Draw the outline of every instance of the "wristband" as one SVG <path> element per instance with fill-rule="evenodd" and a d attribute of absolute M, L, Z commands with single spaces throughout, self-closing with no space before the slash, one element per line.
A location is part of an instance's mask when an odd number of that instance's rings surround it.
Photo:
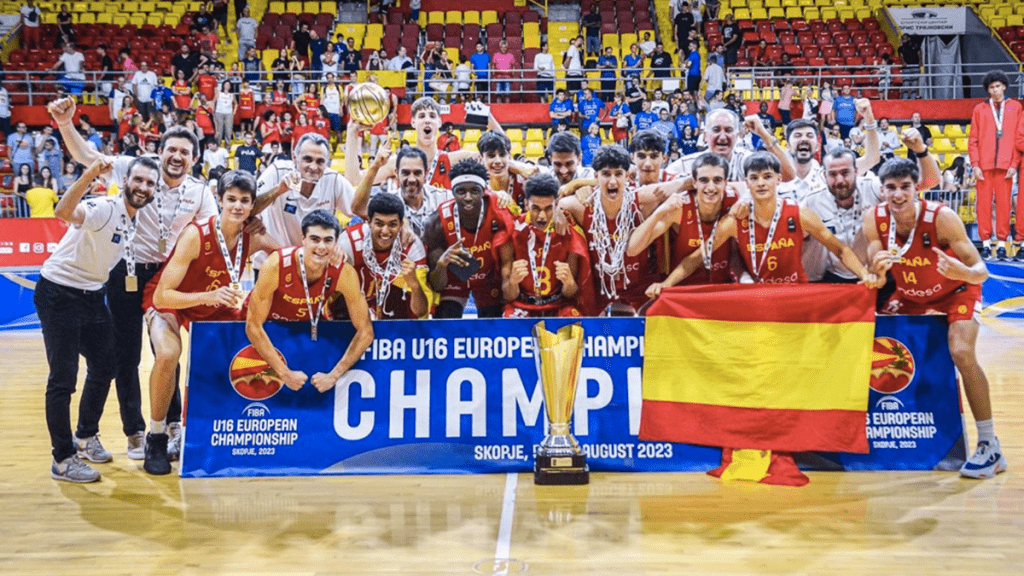
<path fill-rule="evenodd" d="M 873 131 L 877 129 L 877 123 L 869 123 L 871 124 L 866 124 L 863 126 L 863 130 L 872 131 Z"/>
<path fill-rule="evenodd" d="M 929 152 L 927 148 L 926 148 L 921 152 L 914 152 L 914 155 L 918 158 L 925 158 L 925 157 L 929 156 Z"/>

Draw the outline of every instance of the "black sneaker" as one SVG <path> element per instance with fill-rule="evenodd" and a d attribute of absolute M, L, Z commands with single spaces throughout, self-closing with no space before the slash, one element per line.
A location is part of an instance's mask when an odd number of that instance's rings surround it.
<path fill-rule="evenodd" d="M 1005 247 L 1001 246 L 997 248 L 996 255 L 996 259 L 999 261 L 1007 261 L 1007 255 Z"/>
<path fill-rule="evenodd" d="M 164 475 L 169 474 L 172 470 L 168 454 L 168 444 L 169 436 L 165 434 L 148 433 L 146 438 L 145 457 L 143 468 L 148 473 L 154 475 Z"/>
<path fill-rule="evenodd" d="M 987 261 L 992 259 L 992 252 L 990 246 L 985 245 L 980 249 L 980 254 L 983 259 Z"/>
<path fill-rule="evenodd" d="M 1013 262 L 1024 263 L 1024 244 L 1021 244 L 1018 249 L 1013 259 Z"/>

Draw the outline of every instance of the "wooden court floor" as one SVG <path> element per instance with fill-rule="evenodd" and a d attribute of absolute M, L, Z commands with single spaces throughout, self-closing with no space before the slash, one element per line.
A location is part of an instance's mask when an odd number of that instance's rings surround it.
<path fill-rule="evenodd" d="M 32 332 L 0 334 L 0 576 L 61 574 L 75 576 L 160 575 L 575 574 L 740 574 L 905 575 L 910 574 L 1021 575 L 1024 563 L 1024 321 L 985 320 L 978 349 L 991 382 L 999 433 L 1011 470 L 989 481 L 966 481 L 953 472 L 810 473 L 811 483 L 802 489 L 723 483 L 703 474 L 594 474 L 590 486 L 566 488 L 535 487 L 530 475 L 418 476 L 181 480 L 175 476 L 151 477 L 126 456 L 113 392 L 100 433 L 116 460 L 97 466 L 104 476 L 99 484 L 75 485 L 52 480 L 43 405 L 46 368 L 41 336 Z"/>

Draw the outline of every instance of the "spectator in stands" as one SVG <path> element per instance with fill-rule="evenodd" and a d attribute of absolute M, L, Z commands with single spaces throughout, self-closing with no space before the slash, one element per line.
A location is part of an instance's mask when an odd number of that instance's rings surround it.
<path fill-rule="evenodd" d="M 65 164 L 63 172 L 58 181 L 58 190 L 60 194 L 67 190 L 79 177 L 78 165 L 74 161 L 70 161 Z"/>
<path fill-rule="evenodd" d="M 641 84 L 639 76 L 633 76 L 630 77 L 627 83 L 627 87 L 625 93 L 625 100 L 629 107 L 631 112 L 634 116 L 642 110 L 642 104 L 646 99 L 646 94 Z"/>
<path fill-rule="evenodd" d="M 385 66 L 386 59 L 382 57 L 385 52 L 382 48 L 380 52 L 375 51 L 371 52 L 366 66 L 366 70 L 371 71 L 377 71 L 386 69 Z"/>
<path fill-rule="evenodd" d="M 679 148 L 682 155 L 686 155 L 693 154 L 699 151 L 698 144 L 698 138 L 695 130 L 689 125 L 685 125 L 679 140 Z"/>
<path fill-rule="evenodd" d="M 26 3 L 21 6 L 19 11 L 21 19 L 22 29 L 22 38 L 23 48 L 30 49 L 36 49 L 41 48 L 40 39 L 41 9 L 35 4 L 35 0 L 26 0 Z"/>
<path fill-rule="evenodd" d="M 555 98 L 549 106 L 549 115 L 552 120 L 552 132 L 558 129 L 559 125 L 568 125 L 574 112 L 574 106 L 572 101 L 567 98 L 567 92 L 563 89 L 559 88 L 556 92 Z M 10 138 L 8 145 L 10 148 Z"/>
<path fill-rule="evenodd" d="M 721 28 L 722 39 L 726 54 L 725 65 L 730 66 L 736 64 L 739 49 L 742 43 L 741 33 L 739 27 L 731 13 L 725 16 L 724 22 Z"/>
<path fill-rule="evenodd" d="M 671 111 L 671 106 L 664 98 L 664 94 L 663 90 L 659 88 L 654 90 L 653 97 L 651 100 L 651 111 L 657 115 L 659 115 L 661 110 Z"/>
<path fill-rule="evenodd" d="M 63 153 L 58 147 L 55 138 L 48 138 L 43 141 L 42 145 L 37 154 L 37 165 L 41 169 L 46 168 L 52 177 L 53 174 L 61 174 L 63 170 Z"/>
<path fill-rule="evenodd" d="M 203 153 L 203 163 L 205 166 L 207 175 L 218 168 L 227 169 L 228 151 L 224 148 L 220 147 L 217 138 L 212 138 L 207 143 L 206 149 Z"/>
<path fill-rule="evenodd" d="M 890 128 L 889 122 L 888 118 L 883 117 L 878 119 L 878 133 L 882 162 L 893 158 L 896 152 L 902 145 L 899 135 L 896 131 Z"/>
<path fill-rule="evenodd" d="M 102 97 L 104 102 L 110 98 L 111 93 L 115 79 L 113 60 L 108 53 L 106 44 L 100 44 L 95 48 L 100 58 L 100 67 L 99 72 L 101 72 L 100 81 L 97 85 L 97 96 Z M 101 101 L 97 100 L 98 104 Z"/>
<path fill-rule="evenodd" d="M 157 75 L 149 69 L 148 61 L 141 62 L 139 70 L 132 76 L 132 82 L 136 105 L 144 119 L 148 119 L 151 114 L 155 111 L 152 94 L 158 83 Z"/>
<path fill-rule="evenodd" d="M 679 10 L 674 17 L 672 21 L 677 45 L 681 49 L 688 47 L 690 40 L 690 32 L 694 29 L 695 25 L 694 17 L 688 2 L 684 1 L 680 6 Z M 681 53 L 680 58 L 684 57 Z"/>
<path fill-rule="evenodd" d="M 588 56 L 597 56 L 601 48 L 601 32 L 602 20 L 597 3 L 592 3 L 589 12 L 582 17 L 580 27 L 585 30 L 586 41 L 585 46 L 586 52 Z"/>
<path fill-rule="evenodd" d="M 118 55 L 118 61 L 123 72 L 134 72 L 138 70 L 138 68 L 135 63 L 130 54 L 130 50 L 126 47 L 119 50 Z"/>
<path fill-rule="evenodd" d="M 711 55 L 709 59 L 703 75 L 703 91 L 705 99 L 710 100 L 713 94 L 723 92 L 725 87 L 725 76 L 724 71 L 719 60 L 719 55 Z"/>
<path fill-rule="evenodd" d="M 599 124 L 606 112 L 605 104 L 600 98 L 596 97 L 590 88 L 585 88 L 583 97 L 577 103 L 577 111 L 580 116 L 580 127 L 581 131 L 588 131 L 591 124 Z"/>
<path fill-rule="evenodd" d="M 422 2 L 421 0 L 410 0 L 409 5 L 410 10 L 409 23 L 418 23 Z"/>
<path fill-rule="evenodd" d="M 585 133 L 581 139 L 580 144 L 582 155 L 582 163 L 584 167 L 590 167 L 592 163 L 594 155 L 601 146 L 602 142 L 599 133 L 599 124 L 595 123 L 589 125 L 589 128 L 584 129 Z"/>
<path fill-rule="evenodd" d="M 244 80 L 253 85 L 261 80 L 264 72 L 261 59 L 258 57 L 256 49 L 253 46 L 247 49 L 245 58 L 241 60 Z"/>
<path fill-rule="evenodd" d="M 231 91 L 230 81 L 223 81 L 215 95 L 215 114 L 214 118 L 215 124 L 215 133 L 214 142 L 224 141 L 226 147 L 230 147 L 233 137 L 233 132 L 234 118 L 238 108 L 238 100 Z"/>
<path fill-rule="evenodd" d="M 640 112 L 634 116 L 634 134 L 643 130 L 649 129 L 658 119 L 658 115 L 651 110 L 651 102 L 645 99 L 642 103 L 642 108 Z"/>
<path fill-rule="evenodd" d="M 17 174 L 14 180 L 14 190 L 16 210 L 16 217 L 29 217 L 30 213 L 27 201 L 27 193 L 34 185 L 33 174 L 33 165 L 29 163 L 22 163 L 15 165 L 15 170 Z"/>
<path fill-rule="evenodd" d="M 238 169 L 256 175 L 258 170 L 258 162 L 261 156 L 260 149 L 255 144 L 255 135 L 251 132 L 247 130 L 244 134 L 244 143 L 235 149 L 235 157 Z"/>
<path fill-rule="evenodd" d="M 769 107 L 768 103 L 762 101 L 759 106 L 758 116 L 761 120 L 762 125 L 767 129 L 769 133 L 774 134 L 777 121 L 775 117 L 769 113 Z M 765 148 L 764 143 L 757 134 L 753 134 L 752 139 L 753 149 L 757 150 Z"/>
<path fill-rule="evenodd" d="M 214 26 L 200 28 L 199 32 L 196 36 L 195 43 L 200 55 L 200 65 L 205 57 L 207 63 L 211 64 L 219 59 L 219 39 L 216 33 L 216 26 Z"/>
<path fill-rule="evenodd" d="M 878 79 L 878 87 L 880 99 L 885 100 L 889 99 L 889 91 L 891 87 L 892 77 L 892 60 L 888 54 L 882 54 L 882 62 L 875 71 L 875 74 Z"/>
<path fill-rule="evenodd" d="M 255 19 L 251 17 L 249 7 L 245 6 L 242 10 L 241 16 L 236 23 L 235 30 L 238 40 L 238 59 L 241 60 L 247 55 L 249 48 L 256 49 L 256 37 L 259 24 Z"/>
<path fill-rule="evenodd" d="M 407 70 L 413 66 L 413 62 L 408 56 L 405 46 L 400 46 L 395 56 L 388 61 L 387 69 L 393 71 L 403 71 Z M 482 48 L 482 44 L 477 43 L 481 49 Z"/>
<path fill-rule="evenodd" d="M 649 57 L 653 53 L 656 46 L 656 43 L 652 37 L 652 33 L 649 31 L 645 31 L 644 34 L 643 41 L 639 43 L 639 47 L 645 57 Z"/>
<path fill-rule="evenodd" d="M 704 0 L 703 21 L 706 22 L 717 20 L 719 19 L 719 13 L 721 5 L 720 0 Z"/>
<path fill-rule="evenodd" d="M 452 122 L 445 122 L 441 128 L 441 133 L 438 138 L 437 145 L 438 151 L 442 151 L 448 153 L 457 151 L 461 149 L 461 146 L 458 135 L 454 133 L 454 128 Z"/>
<path fill-rule="evenodd" d="M 674 122 L 673 121 L 667 108 L 662 108 L 658 113 L 658 118 L 655 122 L 651 124 L 650 128 L 661 134 L 670 142 L 679 141 L 680 135 Z"/>
<path fill-rule="evenodd" d="M 22 170 L 20 166 L 27 165 L 29 170 L 30 176 L 35 166 L 34 149 L 34 144 L 32 135 L 28 133 L 26 123 L 20 120 L 16 125 L 15 132 L 11 133 L 7 136 L 7 148 L 12 167 L 15 173 L 21 174 Z"/>
<path fill-rule="evenodd" d="M 634 76 L 641 77 L 644 71 L 644 63 L 645 57 L 636 43 L 630 45 L 630 53 L 623 57 L 623 77 L 627 79 L 626 81 L 628 84 L 628 78 Z"/>
<path fill-rule="evenodd" d="M 792 78 L 786 77 L 779 81 L 780 89 L 780 97 L 778 107 L 782 125 L 787 126 L 791 120 L 792 103 L 795 95 L 795 88 Z"/>
<path fill-rule="evenodd" d="M 469 64 L 469 61 L 464 54 L 459 53 L 459 62 L 454 69 L 454 80 L 452 83 L 452 102 L 467 102 L 471 85 L 470 82 L 472 74 L 472 70 Z"/>
<path fill-rule="evenodd" d="M 73 16 L 68 9 L 66 4 L 60 4 L 60 10 L 57 16 L 58 27 L 60 31 L 62 44 L 73 44 L 76 42 L 75 33 L 73 25 Z"/>
<path fill-rule="evenodd" d="M 923 125 L 921 115 L 920 113 L 915 111 L 912 114 L 910 127 L 916 129 L 920 134 L 926 146 L 930 148 L 933 144 L 933 137 L 931 131 L 927 126 Z"/>
<path fill-rule="evenodd" d="M 199 10 L 193 17 L 192 23 L 190 27 L 190 32 L 197 32 L 205 28 L 210 28 L 213 24 L 212 16 L 210 13 L 206 3 L 202 3 L 199 8 Z"/>
<path fill-rule="evenodd" d="M 597 68 L 601 70 L 601 98 L 606 101 L 611 100 L 615 93 L 617 81 L 617 76 L 618 60 L 615 56 L 612 47 L 606 47 L 603 53 L 598 60 L 597 64 Z"/>
<path fill-rule="evenodd" d="M 902 74 L 903 81 L 901 98 L 921 98 L 919 79 L 921 71 L 922 58 L 921 45 L 920 40 L 905 33 L 901 40 L 901 44 L 898 49 L 898 53 L 903 63 Z"/>
<path fill-rule="evenodd" d="M 331 43 L 325 39 L 320 37 L 316 30 L 310 30 L 309 34 L 310 38 L 309 43 L 309 57 L 310 69 L 318 72 L 322 70 L 322 58 Z M 344 61 L 344 55 L 347 54 L 347 50 L 339 53 L 339 59 Z"/>
<path fill-rule="evenodd" d="M 299 29 L 293 32 L 291 45 L 291 49 L 301 57 L 309 58 L 309 44 L 311 39 L 308 22 L 304 21 L 299 23 Z M 332 49 L 332 46 L 327 49 Z"/>
<path fill-rule="evenodd" d="M 656 87 L 661 87 L 666 79 L 677 75 L 674 66 L 672 55 L 664 51 L 663 44 L 658 43 L 652 56 L 650 65 L 653 75 L 656 80 Z"/>
<path fill-rule="evenodd" d="M 59 201 L 56 181 L 47 167 L 40 169 L 40 177 L 36 179 L 36 184 L 25 193 L 25 200 L 29 208 L 29 217 L 34 218 L 54 218 L 54 208 Z"/>
<path fill-rule="evenodd" d="M 537 90 L 545 99 L 550 98 L 554 91 L 555 71 L 555 65 L 553 56 L 549 53 L 549 43 L 543 42 L 541 46 L 541 51 L 534 57 L 534 69 L 537 74 Z"/>
<path fill-rule="evenodd" d="M 63 52 L 60 56 L 57 61 L 50 69 L 55 71 L 59 68 L 64 71 L 62 84 L 65 90 L 70 93 L 76 95 L 81 95 L 83 91 L 84 87 L 85 76 L 83 70 L 85 59 L 84 55 L 76 49 L 73 44 L 66 43 L 63 48 Z"/>
<path fill-rule="evenodd" d="M 489 81 L 489 76 L 491 57 L 484 49 L 484 44 L 478 41 L 475 48 L 475 52 L 470 58 L 470 63 L 473 69 L 476 79 L 475 86 L 476 96 L 479 101 L 490 102 L 488 79 Z"/>
<path fill-rule="evenodd" d="M 612 127 L 611 131 L 612 137 L 616 144 L 625 147 L 628 140 L 632 114 L 628 104 L 625 101 L 624 93 L 616 93 L 614 97 L 614 101 L 609 113 L 609 116 L 612 121 Z"/>
<path fill-rule="evenodd" d="M 844 84 L 842 88 L 839 96 L 835 98 L 833 105 L 833 110 L 832 121 L 839 125 L 841 137 L 844 139 L 849 136 L 850 131 L 856 123 L 856 108 L 853 97 L 850 84 Z"/>
<path fill-rule="evenodd" d="M 566 77 L 567 89 L 571 95 L 580 89 L 580 83 L 584 75 L 582 60 L 580 51 L 583 49 L 583 36 L 577 36 L 571 43 L 563 55 L 563 69 L 566 70 Z"/>
<path fill-rule="evenodd" d="M 504 39 L 499 42 L 499 51 L 492 56 L 493 66 L 493 71 L 496 82 L 497 101 L 500 102 L 508 103 L 511 90 L 511 81 L 512 74 L 511 70 L 518 67 L 514 55 L 508 52 L 508 42 Z"/>
<path fill-rule="evenodd" d="M 215 34 L 219 26 L 222 30 L 227 43 L 230 43 L 229 32 L 227 27 L 228 17 L 228 0 L 212 0 L 212 5 L 211 16 L 212 22 L 210 28 Z"/>
<path fill-rule="evenodd" d="M 689 41 L 687 45 L 688 50 L 682 65 L 686 71 L 686 92 L 693 94 L 697 94 L 700 90 L 700 86 L 703 75 L 703 70 L 701 64 L 701 58 L 699 50 L 699 44 L 695 41 Z"/>

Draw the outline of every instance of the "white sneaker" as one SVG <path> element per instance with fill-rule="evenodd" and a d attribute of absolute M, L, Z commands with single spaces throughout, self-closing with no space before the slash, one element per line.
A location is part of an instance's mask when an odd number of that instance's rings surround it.
<path fill-rule="evenodd" d="M 100 480 L 100 473 L 86 464 L 76 455 L 73 455 L 60 462 L 53 461 L 51 467 L 51 477 L 54 479 L 77 483 L 88 483 Z"/>
<path fill-rule="evenodd" d="M 127 437 L 127 457 L 133 460 L 144 460 L 145 456 L 145 431 L 139 431 Z"/>
<path fill-rule="evenodd" d="M 985 442 L 979 442 L 975 452 L 962 467 L 960 471 L 961 476 L 969 478 L 980 479 L 991 478 L 1007 469 L 1007 463 L 997 438 L 993 443 Z"/>
<path fill-rule="evenodd" d="M 180 457 L 183 439 L 183 434 L 182 427 L 180 422 L 168 423 L 167 429 L 167 433 L 169 437 L 168 448 L 168 453 L 169 461 L 177 461 Z"/>
<path fill-rule="evenodd" d="M 82 439 L 76 437 L 74 438 L 79 458 L 83 458 L 95 463 L 104 463 L 112 460 L 112 454 L 101 445 L 98 434 L 88 438 Z"/>

